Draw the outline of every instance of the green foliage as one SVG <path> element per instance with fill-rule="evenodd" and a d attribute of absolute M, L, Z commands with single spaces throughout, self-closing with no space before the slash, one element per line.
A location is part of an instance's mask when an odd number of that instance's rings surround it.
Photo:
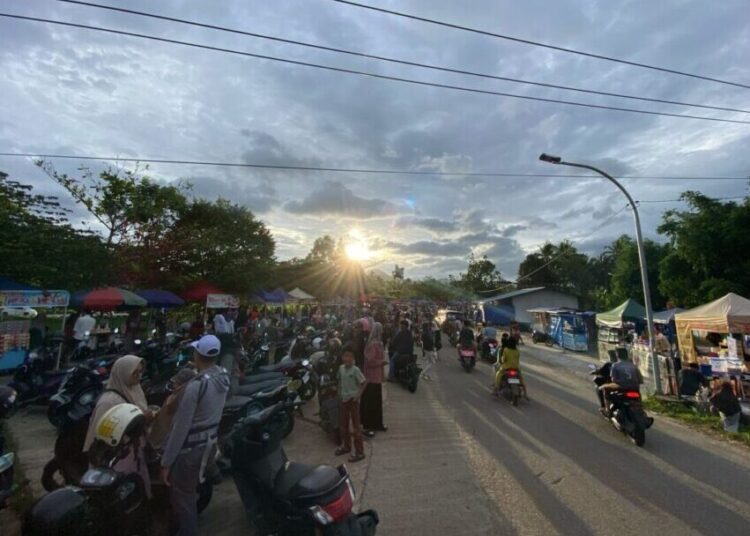
<path fill-rule="evenodd" d="M 720 297 L 728 292 L 734 292 L 746 296 L 750 295 L 750 208 L 750 198 L 746 198 L 742 203 L 724 202 L 709 198 L 697 192 L 688 191 L 682 197 L 688 204 L 690 209 L 685 211 L 671 210 L 666 212 L 658 231 L 669 238 L 672 249 L 659 265 L 660 281 L 659 288 L 664 295 L 679 305 L 688 307 L 695 306 Z"/>
<path fill-rule="evenodd" d="M 102 284 L 109 280 L 110 274 L 111 255 L 95 234 L 72 227 L 68 220 L 68 211 L 62 209 L 56 197 L 34 194 L 31 186 L 7 179 L 5 174 L 0 173 L 0 257 L 2 261 L 2 274 L 16 280 L 45 288 L 73 289 Z"/>
<path fill-rule="evenodd" d="M 502 277 L 495 264 L 491 262 L 486 255 L 478 259 L 472 253 L 468 259 L 467 271 L 459 275 L 458 279 L 453 280 L 454 285 L 459 287 L 469 292 L 474 293 L 494 291 L 499 287 L 507 283 Z"/>
<path fill-rule="evenodd" d="M 643 303 L 643 291 L 637 244 L 630 237 L 623 235 L 613 243 L 612 248 L 613 269 L 611 279 L 611 290 L 608 303 L 602 304 L 609 308 L 615 306 L 630 298 L 636 299 L 639 303 Z M 667 244 L 658 244 L 650 240 L 645 240 L 644 245 L 646 257 L 653 310 L 665 309 L 666 299 L 660 291 L 659 280 L 659 267 L 661 262 L 671 251 L 671 246 Z"/>
<path fill-rule="evenodd" d="M 163 287 L 180 288 L 192 280 L 205 279 L 228 291 L 235 292 L 245 292 L 254 290 L 266 285 L 270 280 L 271 272 L 275 264 L 275 243 L 270 232 L 262 222 L 256 219 L 249 209 L 222 199 L 215 202 L 197 200 L 188 205 L 155 246 L 157 254 L 154 258 L 158 264 L 152 273 L 161 274 Z"/>

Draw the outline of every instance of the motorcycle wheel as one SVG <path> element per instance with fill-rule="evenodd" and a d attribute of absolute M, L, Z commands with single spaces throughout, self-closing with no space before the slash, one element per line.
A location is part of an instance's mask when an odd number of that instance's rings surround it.
<path fill-rule="evenodd" d="M 414 375 L 410 380 L 407 386 L 408 389 L 410 393 L 415 393 L 417 389 L 418 383 L 418 376 Z"/>
<path fill-rule="evenodd" d="M 635 445 L 639 447 L 643 447 L 646 439 L 645 434 L 645 430 L 639 426 L 636 427 L 632 434 L 631 438 Z"/>
<path fill-rule="evenodd" d="M 57 489 L 61 488 L 67 484 L 66 480 L 59 462 L 55 457 L 44 466 L 41 478 L 41 483 L 46 492 L 51 492 Z"/>
<path fill-rule="evenodd" d="M 292 409 L 287 410 L 283 413 L 286 415 L 286 420 L 283 433 L 281 438 L 286 438 L 291 434 L 294 429 L 295 425 L 295 417 Z"/>
<path fill-rule="evenodd" d="M 303 401 L 308 401 L 312 399 L 317 394 L 317 389 L 316 382 L 311 379 L 307 384 L 303 384 L 298 390 L 298 394 Z"/>
<path fill-rule="evenodd" d="M 199 514 L 206 509 L 210 502 L 212 498 L 213 492 L 213 483 L 207 478 L 204 482 L 199 484 L 197 491 L 198 496 L 197 505 L 197 511 Z"/>
<path fill-rule="evenodd" d="M 554 342 L 552 338 L 550 337 L 548 337 L 545 341 L 546 346 L 551 347 L 554 345 Z"/>
<path fill-rule="evenodd" d="M 513 406 L 518 406 L 518 402 L 520 398 L 520 390 L 516 385 L 512 385 L 514 386 L 511 386 L 511 394 L 510 401 Z"/>

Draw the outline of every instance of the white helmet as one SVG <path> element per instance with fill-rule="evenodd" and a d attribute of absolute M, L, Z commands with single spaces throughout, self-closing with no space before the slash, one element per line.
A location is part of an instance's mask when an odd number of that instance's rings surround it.
<path fill-rule="evenodd" d="M 315 350 L 320 350 L 322 346 L 323 339 L 321 337 L 317 337 L 312 341 L 312 345 Z"/>
<path fill-rule="evenodd" d="M 141 433 L 145 427 L 145 417 L 140 408 L 133 404 L 123 403 L 113 407 L 104 414 L 97 423 L 96 430 L 96 439 L 100 440 L 110 446 L 117 446 L 131 439 Z"/>

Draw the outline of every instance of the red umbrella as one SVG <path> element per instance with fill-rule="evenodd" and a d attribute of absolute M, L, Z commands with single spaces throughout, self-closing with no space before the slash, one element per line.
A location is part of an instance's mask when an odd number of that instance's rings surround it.
<path fill-rule="evenodd" d="M 134 293 L 124 289 L 113 287 L 105 287 L 75 294 L 71 300 L 74 306 L 79 308 L 102 311 L 110 311 L 122 307 L 143 307 L 147 306 L 147 301 Z"/>
<path fill-rule="evenodd" d="M 194 285 L 183 292 L 179 295 L 186 301 L 191 302 L 206 302 L 208 294 L 225 294 L 227 293 L 206 281 L 198 281 Z"/>

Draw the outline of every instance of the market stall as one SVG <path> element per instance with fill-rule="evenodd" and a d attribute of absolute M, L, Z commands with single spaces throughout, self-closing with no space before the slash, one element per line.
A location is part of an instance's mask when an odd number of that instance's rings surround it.
<path fill-rule="evenodd" d="M 0 292 L 0 354 L 0 372 L 10 371 L 22 364 L 31 348 L 33 323 L 37 316 L 37 309 L 63 309 L 60 332 L 62 333 L 70 299 L 69 292 L 62 290 L 7 290 Z M 59 366 L 61 348 L 60 344 L 56 361 Z"/>
<path fill-rule="evenodd" d="M 718 300 L 675 315 L 675 320 L 678 342 L 683 363 L 698 362 L 705 377 L 722 378 L 733 378 L 739 395 L 749 392 L 750 373 L 750 300 L 731 292 Z"/>
<path fill-rule="evenodd" d="M 593 314 L 566 308 L 537 308 L 528 310 L 533 316 L 533 328 L 549 335 L 555 344 L 565 349 L 582 352 L 588 351 L 589 345 L 589 332 L 588 321 Z"/>
<path fill-rule="evenodd" d="M 598 337 L 597 344 L 599 359 L 606 362 L 611 359 L 610 352 L 626 346 L 634 340 L 635 336 L 645 324 L 643 320 L 646 314 L 645 309 L 642 305 L 631 299 L 629 299 L 610 311 L 596 314 L 596 324 L 598 328 Z"/>
<path fill-rule="evenodd" d="M 288 292 L 289 297 L 295 301 L 301 303 L 314 303 L 318 301 L 314 296 L 306 292 L 298 287 Z"/>

